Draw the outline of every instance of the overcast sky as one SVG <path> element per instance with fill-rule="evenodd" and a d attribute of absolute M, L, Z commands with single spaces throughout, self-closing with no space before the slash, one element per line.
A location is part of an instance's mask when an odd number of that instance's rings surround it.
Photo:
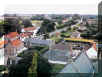
<path fill-rule="evenodd" d="M 9 13 L 15 13 L 30 14 L 72 14 L 76 13 L 81 14 L 97 14 L 98 12 L 98 3 L 102 0 L 3 0 L 1 1 L 0 2 L 0 14 Z"/>

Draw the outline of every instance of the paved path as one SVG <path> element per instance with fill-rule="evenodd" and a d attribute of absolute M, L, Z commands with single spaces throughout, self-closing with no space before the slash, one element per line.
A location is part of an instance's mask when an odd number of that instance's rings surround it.
<path fill-rule="evenodd" d="M 49 33 L 49 36 L 51 36 L 55 34 L 57 33 L 55 32 L 59 32 L 59 33 L 63 31 L 66 31 L 67 30 L 69 26 L 67 26 L 61 29 L 57 29 L 56 31 Z M 80 21 L 74 25 L 70 25 L 73 26 L 71 27 L 76 26 L 82 22 L 83 21 Z"/>

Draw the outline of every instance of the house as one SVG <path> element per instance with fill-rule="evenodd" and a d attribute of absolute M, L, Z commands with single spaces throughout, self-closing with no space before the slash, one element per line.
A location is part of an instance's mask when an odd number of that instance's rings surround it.
<path fill-rule="evenodd" d="M 25 39 L 31 37 L 32 33 L 24 32 L 25 33 L 20 33 L 20 40 L 24 42 Z"/>
<path fill-rule="evenodd" d="M 5 35 L 5 41 L 8 41 L 8 43 L 9 44 L 5 45 L 5 54 L 4 52 L 5 60 L 4 62 L 6 63 L 4 64 L 7 65 L 7 60 L 8 62 L 9 57 L 15 57 L 24 50 L 28 49 L 25 47 L 24 48 L 24 44 L 20 39 L 20 35 L 16 32 L 10 32 L 9 34 Z"/>
<path fill-rule="evenodd" d="M 4 36 L 3 35 L 0 39 L 0 65 L 4 65 L 4 51 L 5 49 L 4 50 L 5 45 L 9 44 L 8 43 L 8 41 L 4 40 Z"/>
<path fill-rule="evenodd" d="M 65 23 L 69 21 L 69 19 L 67 18 L 63 20 L 62 19 L 62 23 Z"/>
<path fill-rule="evenodd" d="M 28 28 L 24 28 L 23 27 L 22 32 L 35 32 L 33 31 L 37 28 L 35 27 L 26 27 Z"/>
<path fill-rule="evenodd" d="M 97 20 L 95 19 L 89 19 L 87 20 L 88 24 L 97 24 Z"/>
<path fill-rule="evenodd" d="M 32 33 L 31 37 L 35 37 L 36 35 L 36 34 L 40 28 L 41 27 L 26 27 L 28 28 L 24 28 L 20 31 L 23 33 L 28 33 L 26 32 L 31 33 Z"/>
<path fill-rule="evenodd" d="M 23 50 L 27 48 L 24 47 L 24 43 L 18 38 L 16 38 L 18 35 L 10 39 L 7 40 L 9 40 L 7 45 L 5 47 L 5 54 L 9 56 L 15 56 L 19 53 L 23 51 Z"/>
<path fill-rule="evenodd" d="M 24 47 L 24 45 L 22 41 L 18 39 L 14 40 L 8 43 L 5 47 L 5 54 L 4 52 L 5 58 L 5 64 L 6 66 L 9 59 L 9 58 L 12 59 L 9 57 L 17 57 L 18 54 L 22 52 L 22 51 L 27 49 L 28 48 Z"/>
<path fill-rule="evenodd" d="M 82 38 L 80 36 L 80 32 L 76 31 L 72 33 L 71 38 Z"/>
<path fill-rule="evenodd" d="M 6 38 L 12 41 L 18 39 L 19 38 L 19 34 L 16 32 L 10 32 L 9 34 L 5 35 L 5 40 Z"/>
<path fill-rule="evenodd" d="M 71 55 L 70 45 L 63 43 L 58 43 L 60 44 L 52 45 L 52 46 L 50 50 L 44 54 L 44 57 L 49 59 L 47 60 L 51 63 L 56 64 L 67 64 L 68 63 L 68 59 L 72 56 Z"/>

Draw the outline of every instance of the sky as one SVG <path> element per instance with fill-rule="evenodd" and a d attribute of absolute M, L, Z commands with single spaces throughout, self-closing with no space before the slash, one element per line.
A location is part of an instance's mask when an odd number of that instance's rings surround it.
<path fill-rule="evenodd" d="M 13 14 L 14 13 L 29 14 L 76 14 L 74 13 L 83 14 L 97 14 L 98 12 L 98 4 L 102 1 L 100 0 L 2 0 L 0 3 L 0 15 L 4 14 L 5 13 L 9 13 Z"/>

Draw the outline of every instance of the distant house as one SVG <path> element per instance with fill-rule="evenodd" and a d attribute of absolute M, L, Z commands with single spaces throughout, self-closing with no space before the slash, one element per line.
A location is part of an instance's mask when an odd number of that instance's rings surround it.
<path fill-rule="evenodd" d="M 4 17 L 2 16 L 0 16 L 0 21 L 4 20 Z"/>
<path fill-rule="evenodd" d="M 12 41 L 18 39 L 19 38 L 19 34 L 16 32 L 10 32 L 9 34 L 5 35 L 5 40 L 6 38 Z"/>
<path fill-rule="evenodd" d="M 37 28 L 35 27 L 26 27 L 28 28 L 24 28 L 23 27 L 22 32 L 35 32 L 33 31 Z"/>
<path fill-rule="evenodd" d="M 62 19 L 62 23 L 68 22 L 70 20 L 67 18 L 63 20 Z"/>
<path fill-rule="evenodd" d="M 34 34 L 30 32 L 23 32 L 25 33 L 20 33 L 20 40 L 24 42 L 25 39 L 30 37 Z"/>
<path fill-rule="evenodd" d="M 87 20 L 88 24 L 97 24 L 97 20 L 95 19 L 89 19 Z"/>
<path fill-rule="evenodd" d="M 28 28 L 24 28 L 20 31 L 23 33 L 27 32 L 32 33 L 32 37 L 36 36 L 36 34 L 40 28 L 41 27 L 26 27 Z"/>
<path fill-rule="evenodd" d="M 82 38 L 80 36 L 80 32 L 76 31 L 77 32 L 73 32 L 71 36 L 71 38 Z"/>
<path fill-rule="evenodd" d="M 82 25 L 79 27 L 79 30 L 83 31 L 86 30 L 86 27 Z"/>

